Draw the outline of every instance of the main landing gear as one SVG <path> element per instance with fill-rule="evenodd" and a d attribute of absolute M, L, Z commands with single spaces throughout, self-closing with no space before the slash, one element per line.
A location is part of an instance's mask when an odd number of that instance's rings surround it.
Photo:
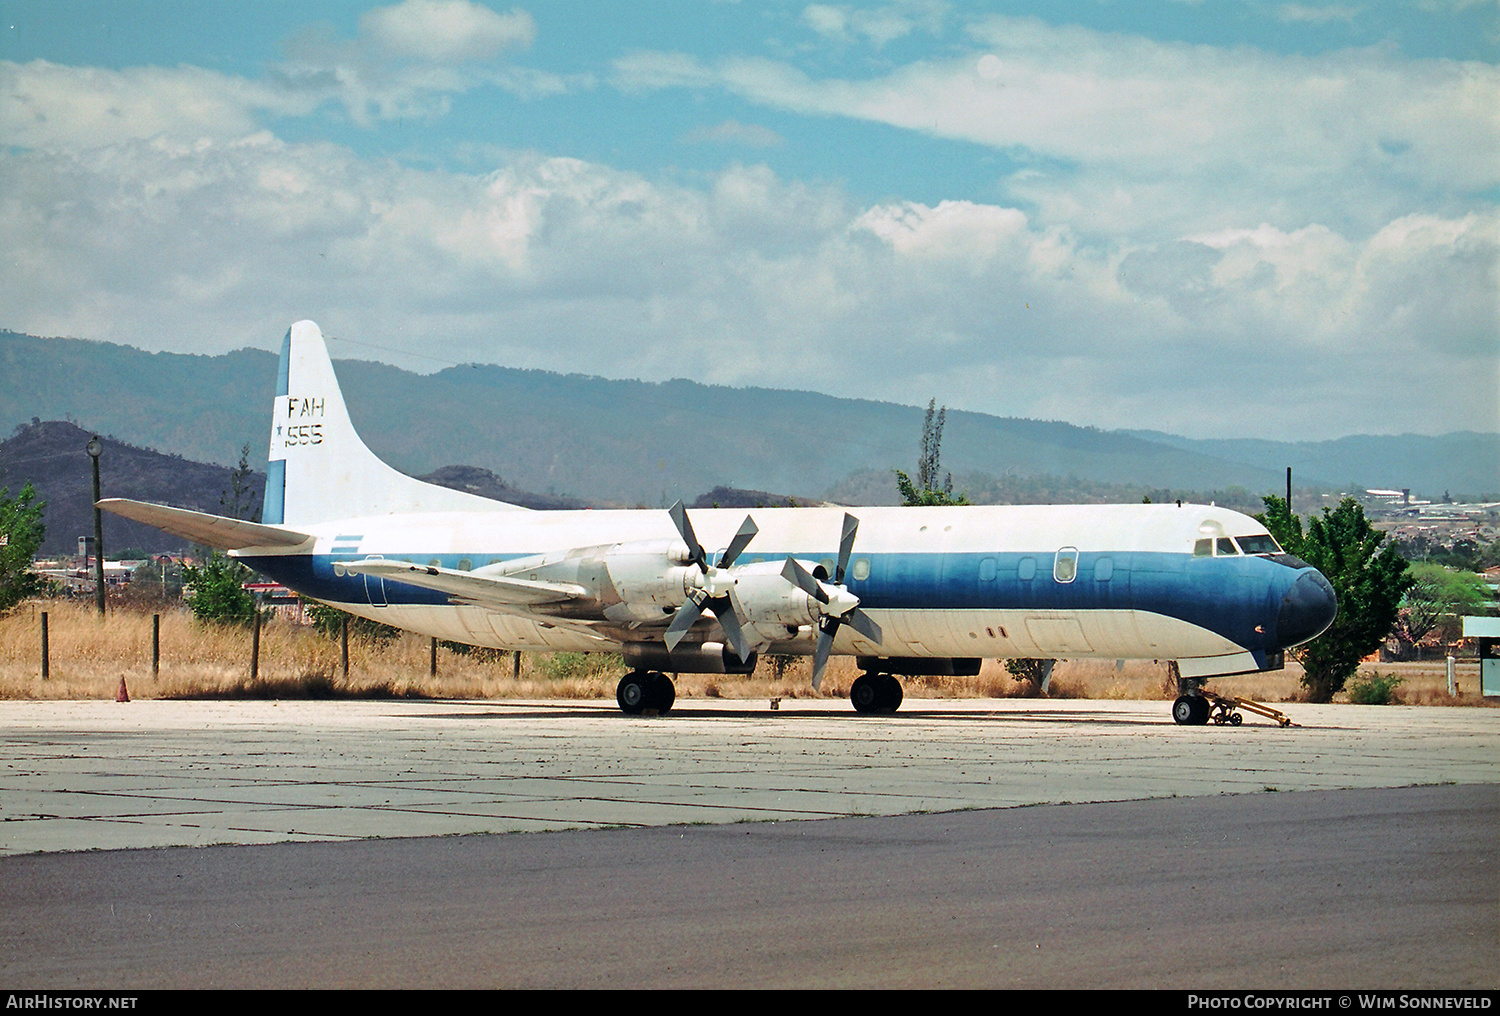
<path fill-rule="evenodd" d="M 850 697 L 855 710 L 862 713 L 894 713 L 899 707 L 903 699 L 903 693 L 899 682 L 893 675 L 881 673 L 866 673 L 855 680 L 851 686 Z"/>
<path fill-rule="evenodd" d="M 669 712 L 675 700 L 675 688 L 670 678 L 660 672 L 636 670 L 628 673 L 621 679 L 617 688 L 617 702 L 622 711 L 630 715 L 638 715 L 650 710 L 661 716 Z"/>

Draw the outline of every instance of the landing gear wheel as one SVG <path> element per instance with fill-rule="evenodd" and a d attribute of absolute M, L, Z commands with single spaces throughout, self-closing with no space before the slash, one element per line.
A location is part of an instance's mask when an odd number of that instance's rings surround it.
<path fill-rule="evenodd" d="M 1172 717 L 1178 725 L 1188 725 L 1192 723 L 1193 709 L 1191 696 L 1180 696 L 1173 702 Z"/>
<path fill-rule="evenodd" d="M 675 700 L 675 688 L 670 678 L 660 672 L 632 671 L 622 678 L 617 688 L 617 702 L 622 711 L 629 715 L 638 715 L 648 710 L 654 710 L 659 714 L 666 714 L 671 708 Z"/>
<path fill-rule="evenodd" d="M 866 713 L 893 713 L 898 709 L 903 699 L 903 692 L 899 682 L 893 675 L 880 673 L 866 673 L 854 681 L 850 691 L 850 699 L 857 712 Z"/>
<path fill-rule="evenodd" d="M 675 701 L 675 687 L 671 679 L 662 673 L 654 672 L 647 676 L 651 679 L 650 694 L 650 700 L 647 708 L 655 708 L 660 716 L 667 714 Z"/>
<path fill-rule="evenodd" d="M 1208 700 L 1198 695 L 1184 695 L 1179 697 L 1173 702 L 1172 713 L 1174 721 L 1180 725 L 1202 725 L 1208 722 L 1211 707 Z"/>
<path fill-rule="evenodd" d="M 1211 704 L 1208 699 L 1201 696 L 1192 696 L 1193 710 L 1193 717 L 1191 721 L 1194 725 L 1203 725 L 1207 723 L 1211 712 Z"/>
<path fill-rule="evenodd" d="M 617 687 L 617 702 L 621 710 L 628 715 L 639 715 L 648 705 L 651 698 L 651 686 L 650 675 L 641 671 L 631 671 L 622 678 Z"/>
<path fill-rule="evenodd" d="M 893 675 L 883 674 L 880 678 L 882 697 L 879 711 L 893 713 L 898 710 L 903 700 L 903 691 L 899 682 Z"/>

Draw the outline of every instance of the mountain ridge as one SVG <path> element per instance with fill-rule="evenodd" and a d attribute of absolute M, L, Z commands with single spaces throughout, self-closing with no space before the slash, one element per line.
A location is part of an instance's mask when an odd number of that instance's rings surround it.
<path fill-rule="evenodd" d="M 595 503 L 610 502 L 660 507 L 718 486 L 782 492 L 818 501 L 858 471 L 912 469 L 919 450 L 922 408 L 778 389 L 711 386 L 683 379 L 661 381 L 621 380 L 488 365 L 451 366 L 426 376 L 372 361 L 340 360 L 336 366 L 352 420 L 373 451 L 402 471 L 419 476 L 456 462 L 483 468 L 518 488 Z M 1409 439 L 1363 435 L 1318 442 L 1277 442 L 1254 438 L 1192 439 L 1150 431 L 1115 430 L 948 410 L 942 464 L 956 475 L 1076 477 L 1100 483 L 1169 490 L 1282 490 L 1287 463 L 1298 486 L 1411 488 L 1415 496 L 1494 493 L 1500 486 L 1500 436 L 1473 432 Z M 252 464 L 263 468 L 277 357 L 267 351 L 243 349 L 219 355 L 148 353 L 127 345 L 0 332 L 0 428 L 39 418 L 84 420 L 130 444 L 171 450 L 192 459 L 231 464 L 249 440 Z"/>

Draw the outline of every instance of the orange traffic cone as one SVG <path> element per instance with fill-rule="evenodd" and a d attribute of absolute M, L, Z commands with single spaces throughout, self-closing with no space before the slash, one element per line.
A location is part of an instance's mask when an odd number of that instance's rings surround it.
<path fill-rule="evenodd" d="M 130 699 L 126 685 L 125 677 L 122 675 L 116 697 L 116 702 L 129 702 Z"/>

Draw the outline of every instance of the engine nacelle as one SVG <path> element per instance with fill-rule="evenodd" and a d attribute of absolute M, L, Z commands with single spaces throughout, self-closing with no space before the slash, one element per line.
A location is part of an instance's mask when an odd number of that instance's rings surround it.
<path fill-rule="evenodd" d="M 760 562 L 735 569 L 735 597 L 743 613 L 741 621 L 768 627 L 777 625 L 794 628 L 815 623 L 818 617 L 820 604 L 793 583 L 787 581 L 781 574 L 782 564 L 774 562 Z"/>
<path fill-rule="evenodd" d="M 686 601 L 690 575 L 698 575 L 698 569 L 684 564 L 687 549 L 681 543 L 664 543 L 657 547 L 622 545 L 604 556 L 603 561 L 611 584 L 621 600 L 633 606 L 679 607 Z"/>
<path fill-rule="evenodd" d="M 741 661 L 733 651 L 722 643 L 706 642 L 693 644 L 681 643 L 675 651 L 668 651 L 663 643 L 627 643 L 622 646 L 622 654 L 625 664 L 632 669 L 684 673 L 708 673 L 746 676 L 752 673 L 757 661 L 757 655 L 752 652 L 748 661 Z"/>

